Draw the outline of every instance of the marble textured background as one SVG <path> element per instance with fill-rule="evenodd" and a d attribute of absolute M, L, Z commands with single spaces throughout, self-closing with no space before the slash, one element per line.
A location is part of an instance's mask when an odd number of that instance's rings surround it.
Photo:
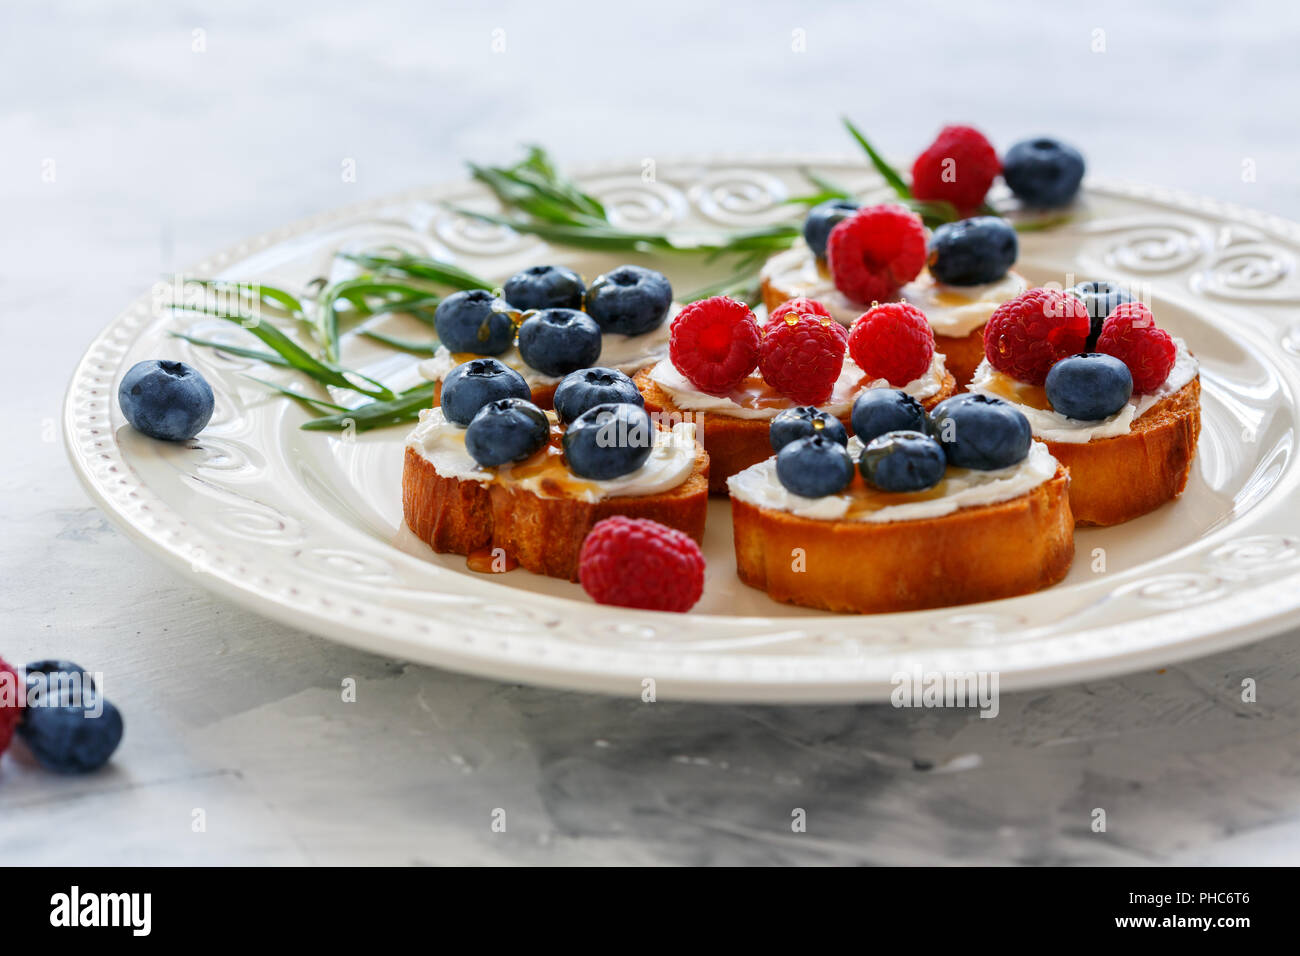
<path fill-rule="evenodd" d="M 22 863 L 1282 863 L 1300 860 L 1300 651 L 1294 634 L 1169 670 L 1003 699 L 1000 717 L 879 707 L 722 707 L 613 700 L 496 684 L 364 655 L 274 624 L 210 597 L 141 554 L 88 503 L 66 463 L 56 425 L 67 375 L 85 341 L 153 280 L 239 238 L 332 206 L 459 174 L 463 157 L 508 160 L 521 140 L 546 142 L 564 162 L 668 152 L 786 148 L 848 150 L 835 118 L 847 111 L 893 152 L 910 156 L 945 120 L 975 121 L 999 144 L 1046 130 L 1078 142 L 1096 169 L 1300 217 L 1294 117 L 1300 13 L 1284 3 L 1098 3 L 1060 11 L 1043 4 L 662 3 L 624 7 L 567 3 L 80 3 L 55 0 L 0 12 L 0 66 L 8 95 L 0 106 L 0 285 L 6 364 L 0 552 L 0 654 L 17 661 L 58 654 L 102 671 L 129 727 L 116 763 L 94 778 L 54 778 L 9 755 L 0 760 L 0 860 Z M 339 680 L 357 678 L 358 702 L 340 702 Z M 1258 681 L 1259 703 L 1240 701 L 1242 678 Z M 1107 810 L 1108 832 L 1090 832 L 1092 808 Z M 807 811 L 807 833 L 791 832 L 793 809 Z M 793 30 L 806 30 L 807 53 L 791 52 Z M 191 832 L 193 809 L 206 811 L 207 832 Z M 490 829 L 494 809 L 506 810 L 506 833 Z M 345 159 L 356 160 L 356 183 L 339 176 Z M 505 52 L 492 52 L 493 30 L 504 30 Z M 1242 161 L 1254 161 L 1256 181 L 1242 181 Z"/>

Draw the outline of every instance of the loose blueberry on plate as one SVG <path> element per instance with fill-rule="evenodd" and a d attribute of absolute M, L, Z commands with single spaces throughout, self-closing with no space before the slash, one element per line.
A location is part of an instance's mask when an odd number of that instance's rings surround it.
<path fill-rule="evenodd" d="M 1110 355 L 1099 353 L 1086 353 L 1061 359 L 1049 370 L 1045 383 L 1045 391 L 1053 409 L 1069 418 L 1084 421 L 1098 421 L 1109 417 L 1122 409 L 1132 396 L 1133 384 L 1131 372 L 1122 360 Z"/>
<path fill-rule="evenodd" d="M 806 217 L 803 228 L 803 237 L 817 259 L 825 259 L 829 235 L 832 229 L 840 222 L 856 213 L 860 207 L 858 203 L 845 199 L 832 199 L 812 207 Z"/>
<path fill-rule="evenodd" d="M 1095 347 L 1105 320 L 1118 305 L 1135 301 L 1131 294 L 1123 287 L 1116 283 L 1107 281 L 1080 282 L 1066 292 L 1084 302 L 1091 320 L 1091 331 L 1085 348 L 1090 351 Z"/>
<path fill-rule="evenodd" d="M 893 431 L 927 431 L 928 419 L 924 408 L 916 399 L 899 389 L 873 388 L 862 392 L 855 400 L 851 414 L 851 422 L 854 433 L 864 444 L 881 435 Z"/>
<path fill-rule="evenodd" d="M 585 309 L 604 331 L 632 336 L 649 332 L 661 325 L 669 311 L 672 299 L 671 285 L 662 273 L 635 265 L 624 265 L 598 277 L 586 292 Z"/>
<path fill-rule="evenodd" d="M 931 275 L 939 282 L 950 285 L 967 286 L 991 283 L 1005 276 L 1018 257 L 1018 240 L 1014 228 L 1002 218 L 994 216 L 980 216 L 941 225 L 935 229 L 929 242 L 927 264 Z"/>
<path fill-rule="evenodd" d="M 835 417 L 826 412 L 810 406 L 797 406 L 782 411 L 773 418 L 769 430 L 770 444 L 774 451 L 779 451 L 792 441 L 820 434 L 843 446 L 847 446 L 848 434 L 842 423 Z"/>
<path fill-rule="evenodd" d="M 1024 414 L 1004 400 L 978 393 L 966 393 L 941 401 L 931 413 L 931 433 L 942 445 L 950 464 L 978 470 L 996 470 L 1017 464 L 1027 456 L 1032 438 L 1032 430 Z"/>
<path fill-rule="evenodd" d="M 859 467 L 863 477 L 869 484 L 881 490 L 891 492 L 916 492 L 932 488 L 943 478 L 947 465 L 947 458 L 942 445 L 930 436 L 917 431 L 893 431 L 875 437 L 863 449 L 859 462 Z"/>
<path fill-rule="evenodd" d="M 27 703 L 18 733 L 39 764 L 48 769 L 64 773 L 82 773 L 97 770 L 108 761 L 121 741 L 124 726 L 121 714 L 111 702 L 101 697 L 93 679 L 86 675 L 83 668 L 66 661 L 39 661 L 26 667 Z"/>
<path fill-rule="evenodd" d="M 852 480 L 854 469 L 851 457 L 844 446 L 821 434 L 798 439 L 782 447 L 776 457 L 776 475 L 782 486 L 794 494 L 809 498 L 818 498 L 842 492 Z"/>
<path fill-rule="evenodd" d="M 578 310 L 566 308 L 552 308 L 528 315 L 519 328 L 518 347 L 525 362 L 545 375 L 562 376 L 579 369 L 590 367 L 600 356 L 602 344 L 601 329 L 591 317 Z"/>
<path fill-rule="evenodd" d="M 504 398 L 492 401 L 482 407 L 470 422 L 464 434 L 466 449 L 478 464 L 484 467 L 493 467 L 524 460 L 542 448 L 549 439 L 549 421 L 543 411 L 529 401 L 519 398 Z"/>
<path fill-rule="evenodd" d="M 477 289 L 453 293 L 441 301 L 434 313 L 435 327 L 440 340 L 450 351 L 483 355 L 498 355 L 510 348 L 515 336 L 515 317 L 509 303 L 486 290 Z"/>
<path fill-rule="evenodd" d="M 531 399 L 531 391 L 526 381 L 520 373 L 494 358 L 479 358 L 455 366 L 443 381 L 440 396 L 440 404 L 446 419 L 457 424 L 467 426 L 482 407 L 492 401 L 507 398 Z"/>
<path fill-rule="evenodd" d="M 1076 148 L 1051 138 L 1043 137 L 1015 143 L 1007 152 L 1003 159 L 1003 177 L 1012 192 L 1026 205 L 1043 208 L 1064 206 L 1071 202 L 1079 190 L 1085 167 L 1083 156 Z"/>
<path fill-rule="evenodd" d="M 172 441 L 183 441 L 195 437 L 210 421 L 214 408 L 214 395 L 210 385 L 197 370 L 182 362 L 161 360 L 146 360 L 133 365 L 124 376 L 118 390 L 119 405 L 127 421 L 140 432 L 153 438 Z"/>
<path fill-rule="evenodd" d="M 581 309 L 586 287 L 577 272 L 562 266 L 550 265 L 536 265 L 520 271 L 507 280 L 503 288 L 503 296 L 510 305 L 521 311 L 555 308 Z"/>
<path fill-rule="evenodd" d="M 608 403 L 595 406 L 585 411 L 570 424 L 563 435 L 562 444 L 568 466 L 577 476 L 595 480 L 609 480 L 634 472 L 645 463 L 654 447 L 656 431 L 648 413 L 639 405 L 628 403 Z"/>
<path fill-rule="evenodd" d="M 594 406 L 611 403 L 629 403 L 644 406 L 644 399 L 632 379 L 621 371 L 603 367 L 594 367 L 571 372 L 561 381 L 554 394 L 553 404 L 560 421 L 566 425 Z"/>

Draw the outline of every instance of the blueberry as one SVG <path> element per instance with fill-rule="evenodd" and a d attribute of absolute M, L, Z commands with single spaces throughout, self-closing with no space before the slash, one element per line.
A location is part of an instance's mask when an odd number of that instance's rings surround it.
<path fill-rule="evenodd" d="M 1085 166 L 1083 156 L 1076 148 L 1054 139 L 1044 137 L 1015 143 L 1003 157 L 1003 177 L 1012 192 L 1026 205 L 1045 208 L 1064 206 L 1073 200 L 1079 189 Z"/>
<path fill-rule="evenodd" d="M 440 394 L 440 404 L 446 419 L 457 424 L 467 426 L 481 408 L 489 402 L 505 398 L 531 399 L 531 389 L 520 373 L 494 358 L 478 358 L 455 366 L 443 381 Z"/>
<path fill-rule="evenodd" d="M 598 324 L 603 331 L 628 335 L 639 335 L 659 327 L 667 316 L 672 300 L 672 289 L 667 279 L 662 273 L 635 265 L 624 265 L 598 277 L 589 288 L 585 297 L 586 311 Z"/>
<path fill-rule="evenodd" d="M 632 379 L 621 371 L 603 367 L 594 367 L 572 372 L 563 379 L 555 391 L 553 404 L 560 421 L 566 425 L 594 406 L 609 403 L 629 403 L 644 406 L 644 400 Z"/>
<path fill-rule="evenodd" d="M 840 222 L 856 213 L 860 208 L 857 203 L 846 199 L 832 199 L 812 207 L 808 213 L 803 226 L 803 237 L 817 259 L 825 259 L 827 243 L 831 230 Z"/>
<path fill-rule="evenodd" d="M 951 465 L 979 470 L 996 470 L 1017 464 L 1027 456 L 1032 438 L 1032 430 L 1026 417 L 1011 404 L 1001 399 L 978 393 L 966 393 L 944 400 L 931 413 L 931 433 L 942 444 Z"/>
<path fill-rule="evenodd" d="M 123 720 L 117 708 L 101 696 L 93 680 L 78 665 L 62 661 L 41 661 L 27 667 L 28 694 L 22 722 L 17 731 L 38 762 L 47 769 L 65 773 L 81 773 L 96 770 L 108 762 L 123 736 Z"/>
<path fill-rule="evenodd" d="M 631 473 L 643 465 L 653 450 L 656 430 L 647 412 L 641 406 L 630 403 L 607 403 L 591 407 L 573 420 L 564 433 L 562 441 L 566 460 L 571 470 L 580 477 L 596 480 L 608 480 Z"/>
<path fill-rule="evenodd" d="M 854 433 L 864 444 L 887 432 L 905 430 L 925 432 L 928 421 L 924 408 L 914 397 L 899 389 L 872 388 L 861 393 L 855 400 L 851 415 L 851 422 Z"/>
<path fill-rule="evenodd" d="M 197 370 L 180 361 L 149 360 L 140 362 L 131 367 L 123 378 L 118 391 L 119 405 L 128 422 L 139 431 L 153 438 L 172 441 L 185 441 L 197 435 L 210 421 L 214 408 L 214 394 L 209 384 Z"/>
<path fill-rule="evenodd" d="M 510 348 L 515 336 L 515 315 L 507 303 L 486 290 L 477 289 L 453 293 L 442 300 L 435 311 L 434 318 L 437 333 L 442 343 L 453 352 L 487 355 L 498 355 Z"/>
<path fill-rule="evenodd" d="M 939 282 L 950 285 L 967 286 L 993 282 L 1003 277 L 1018 257 L 1018 240 L 1014 228 L 1002 218 L 994 216 L 981 216 L 944 224 L 935 229 L 929 242 L 927 263 L 931 275 Z"/>
<path fill-rule="evenodd" d="M 868 443 L 860 456 L 859 467 L 864 479 L 879 490 L 894 492 L 915 492 L 932 488 L 943 478 L 947 465 L 947 458 L 943 446 L 932 437 L 917 431 L 899 430 L 877 436 Z"/>
<path fill-rule="evenodd" d="M 1069 418 L 1084 421 L 1098 421 L 1109 417 L 1122 409 L 1132 395 L 1133 383 L 1130 371 L 1123 361 L 1111 355 L 1098 353 L 1086 353 L 1061 359 L 1049 370 L 1045 383 L 1047 397 L 1054 410 Z"/>
<path fill-rule="evenodd" d="M 38 706 L 47 701 L 60 701 L 64 703 L 80 704 L 84 700 L 92 700 L 98 689 L 93 675 L 77 664 L 66 660 L 48 659 L 29 663 L 25 667 L 26 698 L 29 705 Z"/>
<path fill-rule="evenodd" d="M 1066 292 L 1084 302 L 1091 320 L 1091 331 L 1085 347 L 1089 350 L 1094 348 L 1105 320 L 1118 305 L 1135 301 L 1134 297 L 1123 287 L 1117 283 L 1106 281 L 1080 282 Z"/>
<path fill-rule="evenodd" d="M 530 267 L 512 276 L 504 285 L 503 294 L 506 301 L 515 308 L 522 311 L 556 308 L 581 309 L 586 287 L 577 273 L 565 267 L 552 265 L 539 265 Z"/>
<path fill-rule="evenodd" d="M 466 449 L 478 464 L 484 467 L 493 467 L 526 459 L 547 444 L 550 428 L 548 417 L 537 406 L 522 398 L 505 398 L 490 401 L 478 411 L 467 427 L 464 436 Z"/>
<path fill-rule="evenodd" d="M 776 475 L 781 484 L 792 493 L 809 498 L 818 498 L 839 493 L 845 489 L 852 480 L 854 470 L 852 461 L 845 447 L 821 434 L 797 439 L 781 448 L 776 457 Z"/>
<path fill-rule="evenodd" d="M 798 439 L 820 434 L 843 446 L 847 446 L 848 434 L 844 426 L 838 419 L 826 412 L 810 406 L 797 406 L 782 411 L 774 417 L 769 428 L 769 438 L 772 449 L 779 452 L 784 446 Z"/>
<path fill-rule="evenodd" d="M 549 376 L 562 376 L 579 369 L 590 367 L 600 356 L 602 344 L 601 329 L 592 318 L 577 309 L 553 308 L 528 315 L 519 329 L 518 346 L 523 359 L 528 365 Z"/>

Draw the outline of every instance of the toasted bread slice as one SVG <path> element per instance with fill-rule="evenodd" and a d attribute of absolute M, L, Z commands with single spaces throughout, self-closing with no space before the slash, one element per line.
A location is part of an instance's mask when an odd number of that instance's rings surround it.
<path fill-rule="evenodd" d="M 770 419 L 748 419 L 712 412 L 686 411 L 676 406 L 669 394 L 650 378 L 651 368 L 636 373 L 634 380 L 644 399 L 647 411 L 661 414 L 673 420 L 682 420 L 681 416 L 689 415 L 696 424 L 701 439 L 710 457 L 710 494 L 726 496 L 727 492 L 727 478 L 771 456 L 773 452 L 769 439 Z M 947 373 L 940 392 L 921 402 L 928 411 L 955 392 L 956 382 L 952 374 Z M 844 416 L 841 421 L 851 434 L 852 426 L 848 416 Z"/>
<path fill-rule="evenodd" d="M 1070 474 L 1060 465 L 1052 478 L 1022 495 L 999 503 L 967 507 L 937 518 L 884 522 L 816 520 L 731 499 L 737 572 L 742 582 L 765 591 L 778 601 L 839 612 L 880 613 L 950 606 L 1030 593 L 1059 582 L 1069 570 L 1074 553 L 1073 526 L 1069 496 Z"/>
<path fill-rule="evenodd" d="M 403 468 L 403 508 L 406 525 L 437 552 L 470 555 L 500 548 L 508 558 L 533 573 L 577 581 L 580 548 L 591 527 L 601 519 L 615 515 L 650 519 L 685 532 L 697 541 L 702 540 L 708 501 L 709 456 L 699 447 L 693 469 L 686 481 L 666 492 L 643 496 L 614 496 L 591 502 L 563 495 L 562 487 L 556 486 L 556 496 L 542 496 L 509 483 L 472 481 L 440 475 L 427 459 L 408 446 Z"/>
<path fill-rule="evenodd" d="M 1199 375 L 1180 390 L 1164 398 L 1132 422 L 1130 433 L 1083 443 L 1046 442 L 1053 456 L 1070 470 L 1072 478 L 1070 492 L 1071 505 L 1077 524 L 1108 526 L 1131 520 L 1179 496 L 1186 486 L 1201 427 Z"/>

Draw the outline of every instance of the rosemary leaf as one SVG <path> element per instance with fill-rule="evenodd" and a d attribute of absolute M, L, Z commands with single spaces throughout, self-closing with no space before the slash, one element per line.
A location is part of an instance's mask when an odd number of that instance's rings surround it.
<path fill-rule="evenodd" d="M 368 269 L 378 272 L 394 272 L 435 282 L 461 290 L 492 289 L 493 284 L 454 265 L 435 259 L 404 254 L 387 255 L 371 253 L 367 254 L 339 254 L 342 258 L 359 264 Z"/>
<path fill-rule="evenodd" d="M 245 283 L 227 280 L 195 278 L 186 278 L 185 281 L 194 281 L 204 286 L 218 291 L 231 290 L 242 292 L 250 292 L 264 302 L 277 306 L 294 315 L 301 316 L 306 313 L 299 299 L 288 292 L 273 286 L 262 284 Z"/>
<path fill-rule="evenodd" d="M 340 413 L 315 419 L 301 425 L 304 430 L 343 430 L 351 426 L 359 432 L 400 424 L 417 420 L 420 410 L 429 406 L 437 383 L 428 382 L 409 390 L 389 400 L 371 402 Z"/>
<path fill-rule="evenodd" d="M 205 339 L 178 332 L 172 332 L 168 334 L 199 346 L 211 348 L 215 350 L 281 367 L 291 367 L 287 361 L 278 354 L 236 346 L 213 340 Z"/>
<path fill-rule="evenodd" d="M 286 386 L 253 376 L 247 375 L 250 380 L 303 404 L 311 411 L 318 414 L 327 414 L 332 411 L 341 412 L 347 411 L 346 407 L 312 397 L 296 391 Z"/>
<path fill-rule="evenodd" d="M 380 383 L 359 373 L 350 373 L 336 365 L 318 360 L 271 323 L 264 321 L 259 317 L 241 313 L 235 314 L 204 307 L 174 304 L 170 307 L 176 311 L 193 311 L 223 319 L 243 328 L 277 353 L 291 367 L 302 372 L 322 384 L 349 389 L 379 399 L 390 399 L 394 394 Z M 359 385 L 357 380 L 363 381 L 374 387 L 368 388 Z"/>
<path fill-rule="evenodd" d="M 847 117 L 842 117 L 842 122 L 850 134 L 867 154 L 872 164 L 901 199 L 912 199 L 912 192 L 901 176 L 871 145 L 863 135 Z"/>
<path fill-rule="evenodd" d="M 423 343 L 389 336 L 385 334 L 365 329 L 361 329 L 357 334 L 393 348 L 416 355 L 425 356 L 432 356 L 439 346 L 439 342 L 435 340 L 429 343 Z"/>

